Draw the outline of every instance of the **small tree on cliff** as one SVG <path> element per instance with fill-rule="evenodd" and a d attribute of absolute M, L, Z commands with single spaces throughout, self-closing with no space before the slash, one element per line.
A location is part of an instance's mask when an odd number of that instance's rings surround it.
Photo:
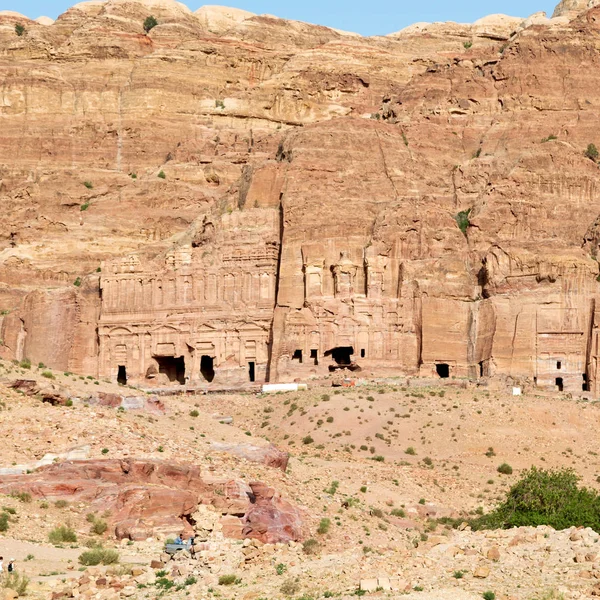
<path fill-rule="evenodd" d="M 158 25 L 158 23 L 155 17 L 154 16 L 150 16 L 146 18 L 144 22 L 143 27 L 146 33 L 150 32 L 152 29 Z"/>
<path fill-rule="evenodd" d="M 26 31 L 25 27 L 21 24 L 19 23 L 15 25 L 15 32 L 18 37 L 23 36 Z"/>

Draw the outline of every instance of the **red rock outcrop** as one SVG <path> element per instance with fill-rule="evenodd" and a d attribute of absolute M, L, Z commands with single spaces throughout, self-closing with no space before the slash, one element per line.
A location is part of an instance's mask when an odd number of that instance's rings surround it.
<path fill-rule="evenodd" d="M 14 34 L 15 15 L 0 15 L 0 67 L 5 79 L 0 109 L 3 118 L 0 203 L 0 294 L 2 354 L 80 372 L 151 385 L 225 386 L 326 375 L 331 369 L 359 366 L 364 373 L 472 378 L 505 377 L 572 392 L 599 392 L 598 233 L 600 202 L 596 193 L 599 173 L 592 144 L 600 142 L 595 84 L 600 13 L 577 2 L 561 2 L 559 19 L 493 17 L 469 26 L 419 25 L 385 38 L 363 38 L 326 28 L 227 11 L 192 13 L 176 2 L 157 5 L 113 1 L 73 7 L 49 26 L 27 21 L 27 36 Z M 141 25 L 152 9 L 160 24 L 145 36 Z"/>
<path fill-rule="evenodd" d="M 110 511 L 117 538 L 144 539 L 153 535 L 167 535 L 184 531 L 192 532 L 191 516 L 200 504 L 211 504 L 223 514 L 237 515 L 243 525 L 250 523 L 247 537 L 257 537 L 284 542 L 300 538 L 302 522 L 300 513 L 294 506 L 275 495 L 273 490 L 263 494 L 264 484 L 251 484 L 250 488 L 241 482 L 208 482 L 202 477 L 200 467 L 166 462 L 136 459 L 69 461 L 43 467 L 30 474 L 0 476 L 0 495 L 26 491 L 36 498 L 89 503 L 91 509 L 99 512 Z"/>
<path fill-rule="evenodd" d="M 260 482 L 251 482 L 249 485 L 252 490 L 253 496 L 251 507 L 242 520 L 242 537 L 256 539 L 264 543 L 271 543 L 296 541 L 302 538 L 302 516 L 299 510 L 288 502 L 282 499 L 276 491 Z"/>

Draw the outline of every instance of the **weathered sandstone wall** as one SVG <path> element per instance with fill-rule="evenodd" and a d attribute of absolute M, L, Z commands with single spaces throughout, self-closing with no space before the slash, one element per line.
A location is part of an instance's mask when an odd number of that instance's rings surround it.
<path fill-rule="evenodd" d="M 99 4 L 75 6 L 49 26 L 0 13 L 0 298 L 1 356 L 42 362 L 56 368 L 152 385 L 194 384 L 227 386 L 325 375 L 332 370 L 362 369 L 367 374 L 484 378 L 507 377 L 574 392 L 598 391 L 598 255 L 600 211 L 598 164 L 584 152 L 590 143 L 600 143 L 597 94 L 599 9 L 560 3 L 555 20 L 536 15 L 525 21 L 496 15 L 471 25 L 420 24 L 384 38 L 366 38 L 321 27 L 211 7 L 193 13 L 176 2 L 146 3 L 111 0 Z M 151 13 L 160 24 L 145 36 L 141 23 Z M 28 27 L 24 37 L 13 32 L 17 21 Z"/>

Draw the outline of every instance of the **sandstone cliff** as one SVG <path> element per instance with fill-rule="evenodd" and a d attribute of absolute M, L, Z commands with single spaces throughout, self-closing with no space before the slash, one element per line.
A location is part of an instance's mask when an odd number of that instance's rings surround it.
<path fill-rule="evenodd" d="M 584 155 L 589 144 L 600 143 L 595 85 L 600 9 L 562 2 L 552 20 L 538 14 L 526 20 L 494 15 L 472 25 L 420 24 L 386 37 L 366 38 L 322 27 L 209 6 L 194 13 L 173 0 L 145 2 L 111 1 L 77 4 L 49 25 L 0 12 L 1 121 L 0 166 L 0 321 L 3 357 L 39 361 L 58 368 L 150 384 L 230 385 L 324 375 L 331 370 L 360 368 L 367 374 L 404 374 L 480 378 L 506 376 L 575 392 L 596 391 L 599 317 L 596 313 L 600 203 L 596 190 L 599 174 L 594 154 Z M 152 14 L 159 24 L 146 35 L 142 22 Z M 15 24 L 25 25 L 25 35 L 16 35 Z"/>

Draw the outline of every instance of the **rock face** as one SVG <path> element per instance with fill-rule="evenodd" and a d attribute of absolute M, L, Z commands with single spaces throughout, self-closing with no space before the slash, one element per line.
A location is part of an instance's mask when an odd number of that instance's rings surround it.
<path fill-rule="evenodd" d="M 600 9 L 562 1 L 553 20 L 536 14 L 527 21 L 495 15 L 468 26 L 449 24 L 419 25 L 384 38 L 362 38 L 322 27 L 207 6 L 194 14 L 176 2 L 108 1 L 74 6 L 50 26 L 28 21 L 26 36 L 14 34 L 15 15 L 0 15 L 0 64 L 5 82 L 0 103 L 2 122 L 0 264 L 0 327 L 4 357 L 40 361 L 53 367 L 149 385 L 229 386 L 316 376 L 350 368 L 376 374 L 482 378 L 497 376 L 571 392 L 598 392 L 598 262 L 600 207 L 596 156 L 585 148 L 600 141 L 595 84 Z M 160 24 L 145 36 L 141 23 L 152 13 Z"/>
<path fill-rule="evenodd" d="M 71 502 L 87 502 L 92 509 L 101 512 L 110 511 L 115 533 L 118 539 L 142 540 L 154 535 L 167 535 L 193 531 L 192 515 L 197 511 L 199 504 L 212 504 L 222 514 L 236 516 L 242 538 L 251 537 L 270 541 L 274 543 L 302 539 L 302 518 L 298 509 L 278 496 L 274 490 L 256 482 L 249 486 L 240 482 L 211 482 L 203 479 L 199 467 L 181 464 L 138 459 L 115 460 L 68 461 L 43 467 L 31 474 L 0 476 L 0 494 L 28 491 L 33 497 L 52 500 L 65 499 Z"/>

